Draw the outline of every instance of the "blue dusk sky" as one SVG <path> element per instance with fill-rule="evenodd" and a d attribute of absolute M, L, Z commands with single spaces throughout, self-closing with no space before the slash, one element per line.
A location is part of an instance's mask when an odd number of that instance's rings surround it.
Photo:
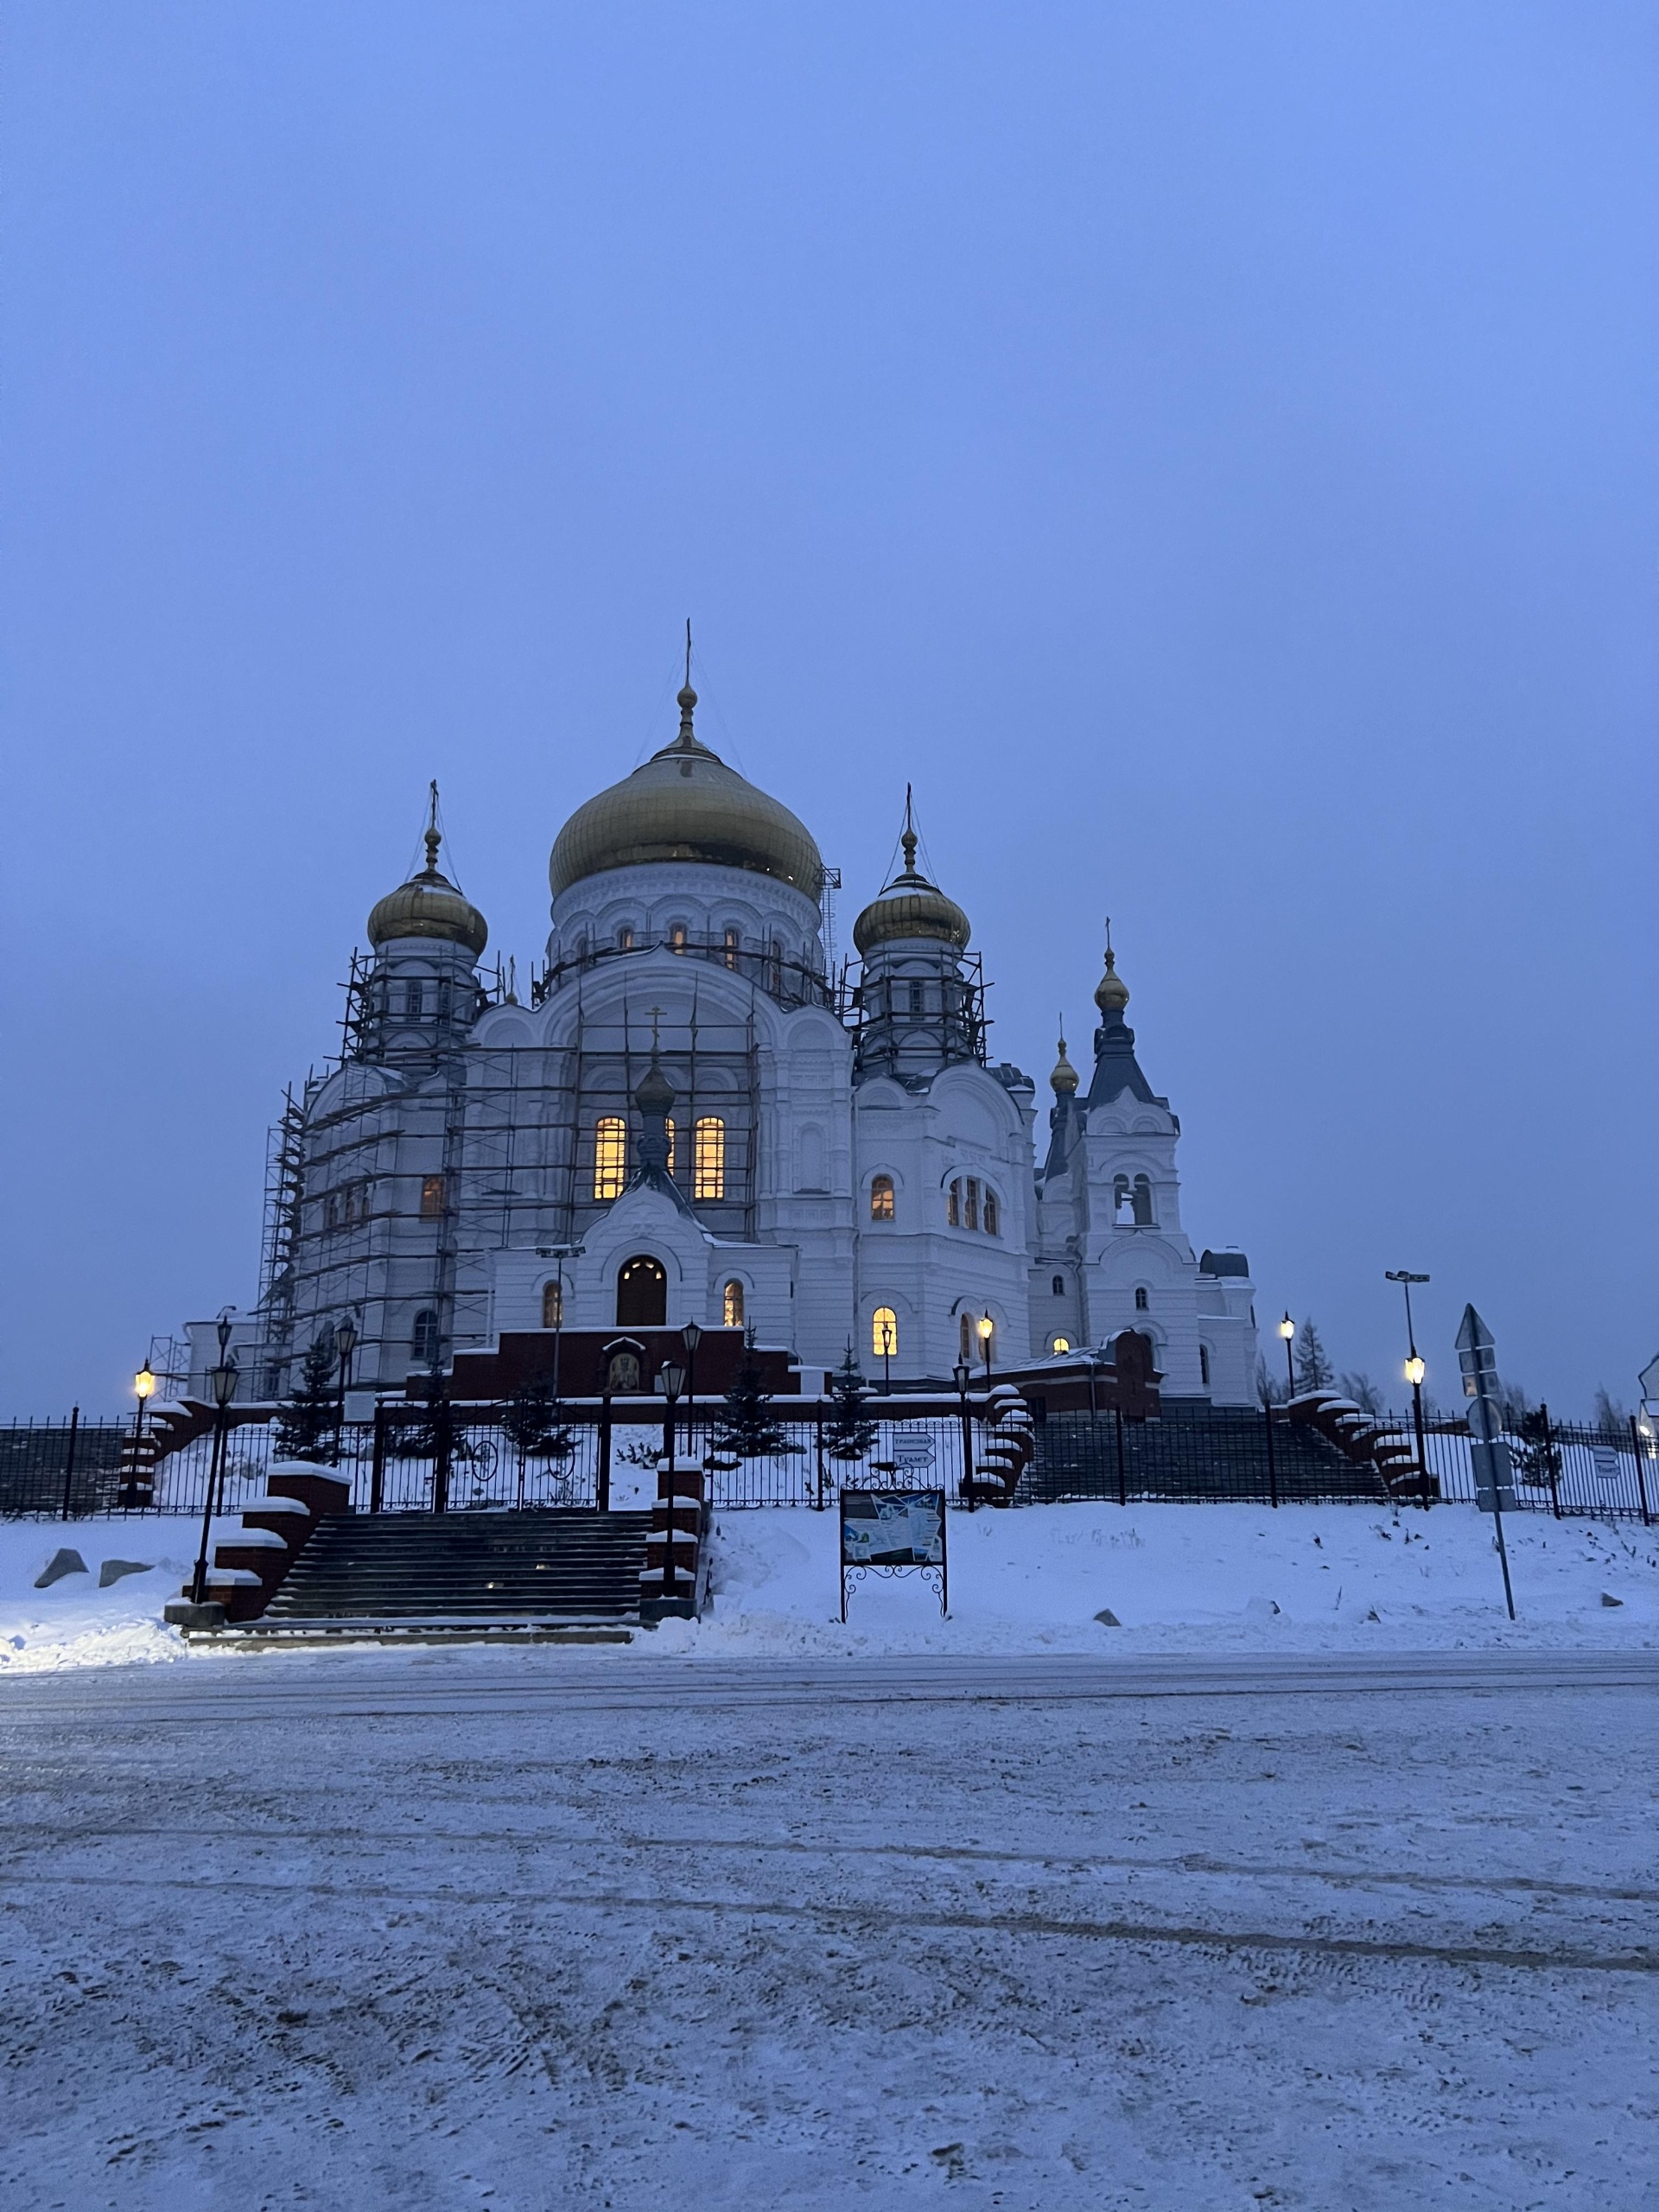
<path fill-rule="evenodd" d="M 499 0 L 10 0 L 3 46 L 3 456 L 7 988 L 3 1411 L 117 1410 L 150 1335 L 256 1292 L 265 1131 L 285 1084 L 331 1052 L 347 962 L 369 908 L 414 862 L 428 778 L 440 779 L 454 868 L 523 977 L 545 938 L 547 849 L 569 811 L 671 735 L 681 626 L 696 622 L 702 734 L 805 820 L 842 876 L 841 945 L 892 856 L 908 779 L 937 877 L 969 909 L 993 986 L 994 1049 L 1046 1083 L 1059 1018 L 1084 1058 L 1108 912 L 1147 1073 L 1183 1118 L 1184 1223 L 1194 1241 L 1249 1252 L 1262 1320 L 1313 1313 L 1338 1365 L 1397 1377 L 1402 1325 L 1388 1267 L 1433 1274 L 1419 1310 L 1432 1382 L 1450 1395 L 1462 1302 L 1484 1309 L 1509 1376 L 1569 1413 L 1604 1384 L 1628 1402 L 1658 1338 L 1654 965 L 1659 12 L 1615 0 L 1398 0 L 581 7 Z"/>

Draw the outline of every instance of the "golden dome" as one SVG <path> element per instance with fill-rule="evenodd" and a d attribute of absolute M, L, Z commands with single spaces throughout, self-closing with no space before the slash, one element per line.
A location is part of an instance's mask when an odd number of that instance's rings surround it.
<path fill-rule="evenodd" d="M 1121 1012 L 1128 1004 L 1131 996 L 1128 988 L 1116 973 L 1114 953 L 1109 944 L 1105 955 L 1105 972 L 1094 995 L 1096 1004 L 1103 1013 Z"/>
<path fill-rule="evenodd" d="M 483 953 L 489 937 L 485 918 L 437 868 L 436 859 L 442 839 L 435 822 L 425 833 L 427 865 L 424 870 L 375 904 L 366 928 L 371 944 L 376 947 L 391 939 L 415 938 L 434 938 L 465 945 L 476 958 Z"/>
<path fill-rule="evenodd" d="M 960 950 L 967 949 L 971 926 L 964 911 L 916 870 L 917 835 L 908 825 L 908 809 L 906 826 L 901 839 L 905 857 L 904 868 L 882 893 L 860 913 L 854 925 L 854 942 L 861 956 L 866 956 L 875 945 L 896 940 L 922 938 L 941 941 Z"/>
<path fill-rule="evenodd" d="M 550 883 L 555 899 L 573 884 L 605 871 L 653 861 L 690 861 L 746 870 L 790 884 L 817 904 L 824 873 L 819 850 L 808 830 L 789 810 L 728 766 L 695 737 L 691 719 L 697 696 L 688 684 L 677 696 L 682 716 L 678 737 L 626 779 L 580 806 L 558 833 L 550 861 Z"/>
<path fill-rule="evenodd" d="M 1058 1044 L 1058 1057 L 1049 1079 L 1052 1088 L 1058 1096 L 1075 1094 L 1079 1087 L 1079 1075 L 1067 1058 L 1066 1041 L 1062 1034 Z"/>

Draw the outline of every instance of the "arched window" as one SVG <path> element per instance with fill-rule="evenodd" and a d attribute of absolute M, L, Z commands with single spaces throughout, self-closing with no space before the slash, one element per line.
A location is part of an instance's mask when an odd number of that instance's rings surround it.
<path fill-rule="evenodd" d="M 562 1282 L 556 1277 L 544 1284 L 542 1300 L 542 1326 L 545 1331 L 562 1327 L 563 1318 L 563 1297 Z"/>
<path fill-rule="evenodd" d="M 626 1123 L 620 1116 L 603 1116 L 598 1120 L 595 1130 L 593 1195 L 595 1200 L 610 1200 L 620 1197 L 624 1187 L 626 1146 Z"/>
<path fill-rule="evenodd" d="M 1201 1382 L 1207 1389 L 1211 1382 L 1211 1361 L 1208 1345 L 1199 1344 L 1199 1359 Z"/>
<path fill-rule="evenodd" d="M 672 1116 L 666 1116 L 664 1123 L 664 1131 L 667 1146 L 667 1169 L 671 1176 L 675 1173 L 677 1166 L 675 1122 Z"/>
<path fill-rule="evenodd" d="M 415 1318 L 411 1338 L 411 1357 L 415 1364 L 429 1368 L 436 1363 L 439 1355 L 439 1338 L 437 1314 L 430 1310 L 422 1310 Z"/>
<path fill-rule="evenodd" d="M 652 1255 L 640 1255 L 627 1260 L 618 1272 L 617 1323 L 620 1327 L 654 1327 L 666 1325 L 666 1272 L 662 1263 Z"/>
<path fill-rule="evenodd" d="M 687 949 L 688 935 L 686 925 L 682 922 L 671 923 L 668 932 L 668 944 L 671 950 L 677 954 L 683 954 Z"/>
<path fill-rule="evenodd" d="M 725 1282 L 722 1297 L 722 1311 L 724 1325 L 728 1326 L 741 1326 L 746 1319 L 746 1302 L 744 1284 L 739 1280 L 732 1279 Z"/>
<path fill-rule="evenodd" d="M 698 1117 L 694 1129 L 694 1198 L 701 1200 L 722 1200 L 725 1196 L 726 1165 L 726 1130 L 723 1120 L 715 1116 Z"/>
<path fill-rule="evenodd" d="M 419 1019 L 423 1014 L 424 1001 L 423 984 L 418 981 L 411 981 L 406 984 L 404 996 L 404 1012 L 408 1018 Z"/>
<path fill-rule="evenodd" d="M 972 1317 L 965 1311 L 959 1316 L 959 1357 L 963 1360 L 971 1360 L 975 1351 Z"/>
<path fill-rule="evenodd" d="M 986 1234 L 995 1236 L 1000 1235 L 1000 1205 L 995 1193 L 987 1185 L 983 1198 L 983 1224 Z"/>
<path fill-rule="evenodd" d="M 967 1181 L 963 1220 L 963 1225 L 971 1231 L 980 1227 L 980 1204 L 981 1186 L 977 1178 L 968 1178 Z"/>
<path fill-rule="evenodd" d="M 952 1226 L 960 1226 L 962 1211 L 962 1182 L 957 1179 L 950 1183 L 947 1196 L 947 1224 Z"/>
<path fill-rule="evenodd" d="M 633 950 L 635 942 L 635 934 L 633 925 L 625 923 L 617 930 L 617 948 L 625 952 Z"/>
<path fill-rule="evenodd" d="M 1132 1198 L 1134 1220 L 1136 1225 L 1154 1225 L 1154 1220 L 1151 1185 L 1147 1176 L 1142 1173 L 1135 1176 L 1133 1187 Z"/>
<path fill-rule="evenodd" d="M 908 1001 L 907 1011 L 913 1016 L 921 1015 L 925 1011 L 925 985 L 918 980 L 911 980 L 907 987 Z"/>
<path fill-rule="evenodd" d="M 872 1317 L 872 1352 L 878 1358 L 889 1359 L 897 1354 L 898 1337 L 896 1313 L 890 1306 L 881 1306 L 875 1309 Z"/>
<path fill-rule="evenodd" d="M 1052 1341 L 1052 1351 L 1055 1354 L 1062 1354 L 1069 1352 L 1071 1348 L 1069 1338 L 1063 1335 L 1055 1335 Z"/>
<path fill-rule="evenodd" d="M 1138 1286 L 1135 1293 L 1135 1307 L 1137 1312 L 1145 1312 L 1149 1310 L 1149 1293 L 1144 1286 Z"/>
<path fill-rule="evenodd" d="M 740 933 L 736 926 L 728 926 L 723 932 L 723 957 L 725 967 L 734 971 L 738 966 L 738 957 L 740 944 Z"/>
<path fill-rule="evenodd" d="M 870 1189 L 870 1218 L 876 1221 L 893 1221 L 895 1214 L 894 1187 L 893 1176 L 887 1174 L 877 1174 L 872 1179 Z"/>
<path fill-rule="evenodd" d="M 420 1213 L 422 1218 L 430 1219 L 442 1217 L 446 1205 L 445 1178 L 440 1174 L 423 1177 L 421 1188 Z"/>
<path fill-rule="evenodd" d="M 1063 1297 L 1065 1294 L 1065 1282 L 1063 1275 L 1057 1274 L 1052 1277 L 1052 1294 L 1057 1297 Z"/>

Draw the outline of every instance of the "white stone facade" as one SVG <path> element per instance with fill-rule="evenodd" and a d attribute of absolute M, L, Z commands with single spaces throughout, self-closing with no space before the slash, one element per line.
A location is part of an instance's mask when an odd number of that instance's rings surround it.
<path fill-rule="evenodd" d="M 375 951 L 357 987 L 348 1058 L 305 1091 L 259 1309 L 238 1318 L 234 1342 L 257 1396 L 290 1390 L 305 1348 L 349 1313 L 358 1332 L 353 1392 L 401 1389 L 408 1375 L 513 1330 L 621 1328 L 620 1275 L 641 1258 L 661 1269 L 665 1324 L 743 1322 L 812 1369 L 831 1369 L 852 1344 L 867 1374 L 944 1379 L 966 1348 L 979 1364 L 988 1318 L 993 1360 L 1005 1369 L 1143 1331 L 1169 1393 L 1250 1403 L 1256 1362 L 1250 1284 L 1241 1255 L 1196 1257 L 1179 1222 L 1176 1118 L 1141 1077 L 1109 971 L 1088 1095 L 1062 1062 L 1045 1163 L 1036 1163 L 1034 1085 L 1014 1068 L 986 1065 L 979 982 L 963 912 L 917 874 L 909 836 L 906 872 L 859 918 L 856 988 L 836 993 L 800 849 L 817 850 L 776 802 L 746 855 L 743 785 L 691 738 L 687 695 L 680 745 L 650 763 L 652 826 L 569 883 L 556 877 L 546 967 L 527 1005 L 478 981 L 484 921 L 435 871 L 435 830 L 425 874 L 375 909 Z M 733 811 L 702 852 L 677 849 L 662 761 L 717 768 L 717 795 Z M 671 1093 L 667 1177 L 646 1173 L 651 1116 L 639 1088 L 652 1069 Z M 192 1325 L 193 1369 L 213 1359 L 212 1325 Z M 797 840 L 777 862 L 774 817 Z"/>

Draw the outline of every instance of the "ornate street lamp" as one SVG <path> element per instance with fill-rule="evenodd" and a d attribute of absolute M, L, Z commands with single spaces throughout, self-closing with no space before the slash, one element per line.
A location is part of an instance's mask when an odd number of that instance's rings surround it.
<path fill-rule="evenodd" d="M 961 1487 L 970 1511 L 975 1508 L 974 1475 L 971 1417 L 968 1395 L 971 1370 L 967 1359 L 960 1359 L 952 1370 L 959 1397 L 963 1471 Z"/>
<path fill-rule="evenodd" d="M 1401 1284 L 1404 1296 L 1409 1352 L 1402 1370 L 1413 1390 L 1414 1430 L 1420 1478 L 1421 1502 L 1424 1510 L 1429 1510 L 1430 1487 L 1426 1459 L 1426 1435 L 1421 1389 L 1426 1375 L 1426 1365 L 1415 1346 L 1410 1296 L 1411 1286 L 1427 1283 L 1431 1276 L 1404 1270 L 1386 1270 L 1385 1280 Z"/>
<path fill-rule="evenodd" d="M 358 1331 L 353 1317 L 348 1313 L 337 1325 L 334 1338 L 340 1370 L 338 1390 L 336 1429 L 334 1463 L 338 1465 L 342 1446 L 346 1393 L 349 1387 L 351 1363 L 358 1339 Z"/>
<path fill-rule="evenodd" d="M 1278 1332 L 1284 1343 L 1287 1362 L 1288 1396 L 1294 1398 L 1295 1395 L 1295 1386 L 1292 1346 L 1296 1332 L 1296 1324 L 1287 1311 L 1278 1326 Z"/>
<path fill-rule="evenodd" d="M 136 1505 L 144 1419 L 148 1402 L 156 1389 L 158 1379 L 147 1360 L 134 1377 L 133 1388 L 137 1402 L 130 1452 L 130 1471 L 120 1500 L 124 1506 Z"/>
<path fill-rule="evenodd" d="M 200 1547 L 192 1583 L 192 1602 L 200 1605 L 205 1600 L 208 1541 L 218 1493 L 221 1490 L 229 1426 L 229 1412 L 239 1380 L 238 1370 L 228 1348 L 232 1325 L 227 1318 L 221 1318 L 218 1325 L 219 1358 L 208 1377 L 215 1404 L 215 1421 Z"/>
<path fill-rule="evenodd" d="M 976 1325 L 986 1374 L 987 1388 L 990 1384 L 992 1370 L 993 1339 L 995 1332 L 995 1324 L 991 1315 L 986 1314 L 980 1318 Z"/>
<path fill-rule="evenodd" d="M 675 1592 L 676 1498 L 677 1492 L 677 1477 L 675 1467 L 674 1444 L 675 1408 L 685 1382 L 685 1371 L 677 1363 L 671 1360 L 659 1368 L 656 1383 L 665 1397 L 664 1452 L 667 1471 L 667 1522 L 662 1592 L 664 1599 Z"/>

